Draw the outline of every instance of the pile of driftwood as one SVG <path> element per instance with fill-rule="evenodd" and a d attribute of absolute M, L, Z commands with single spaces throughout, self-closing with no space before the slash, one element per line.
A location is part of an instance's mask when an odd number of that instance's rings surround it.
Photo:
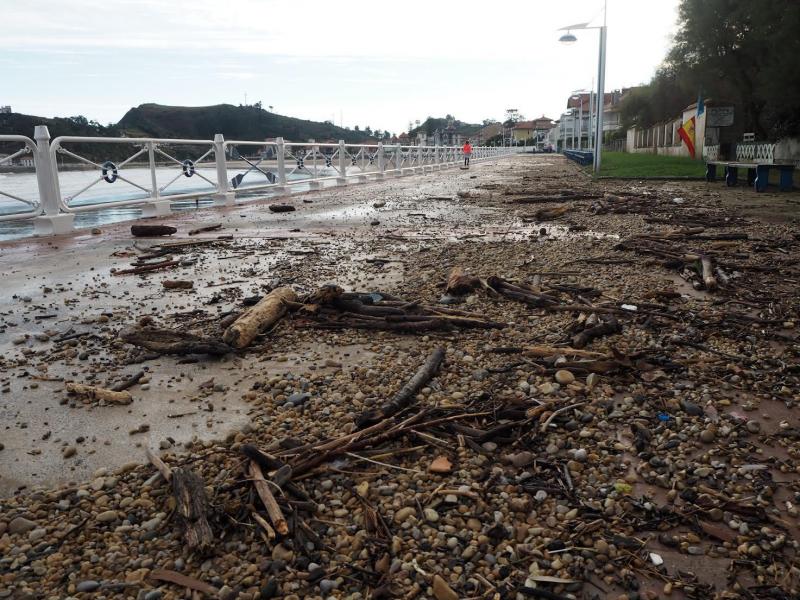
<path fill-rule="evenodd" d="M 176 511 L 188 548 L 202 553 L 210 550 L 222 532 L 233 525 L 256 529 L 267 546 L 272 547 L 291 540 L 294 548 L 323 548 L 324 522 L 314 519 L 318 507 L 302 484 L 308 477 L 325 472 L 334 458 L 386 464 L 379 460 L 408 451 L 408 439 L 423 445 L 447 446 L 446 438 L 451 437 L 484 454 L 486 442 L 527 446 L 544 432 L 569 420 L 585 402 L 560 397 L 545 401 L 530 399 L 527 404 L 498 407 L 488 392 L 475 394 L 456 407 L 423 405 L 418 399 L 418 392 L 435 378 L 445 359 L 444 348 L 436 348 L 391 399 L 356 416 L 354 432 L 307 444 L 294 439 L 279 440 L 266 449 L 246 443 L 239 448 L 244 460 L 239 465 L 240 473 L 234 485 L 217 490 L 215 496 L 235 518 L 216 523 L 206 495 L 206 484 L 198 473 L 188 468 L 171 468 L 150 451 L 147 457 L 171 487 L 176 501 Z M 654 369 L 681 368 L 657 357 L 643 355 L 627 356 L 617 353 L 609 355 L 567 347 L 532 346 L 497 350 L 505 354 L 519 354 L 530 367 L 548 373 L 566 369 L 578 375 L 619 371 L 645 371 Z M 541 465 L 533 470 L 539 475 L 527 482 L 535 490 L 544 489 L 550 493 L 569 495 L 573 488 L 568 476 Z M 367 528 L 376 539 L 387 540 L 392 536 L 386 522 L 364 494 L 358 494 L 367 516 Z M 447 459 L 436 459 L 428 467 L 437 472 L 447 472 L 452 466 Z M 510 458 L 521 466 L 532 464 L 534 454 L 523 452 Z M 477 502 L 482 502 L 477 492 L 462 492 Z M 176 577 L 176 572 L 163 571 L 165 577 Z M 368 584 L 377 586 L 381 581 L 373 580 Z"/>
<path fill-rule="evenodd" d="M 288 303 L 292 310 L 295 323 L 300 325 L 334 329 L 345 328 L 371 329 L 404 332 L 418 332 L 464 328 L 496 329 L 504 327 L 503 323 L 487 320 L 478 314 L 439 306 L 433 306 L 414 301 L 406 301 L 386 294 L 345 292 L 337 285 L 326 285 L 297 303 Z"/>
<path fill-rule="evenodd" d="M 662 259 L 664 267 L 674 268 L 697 289 L 703 289 L 710 291 L 716 290 L 720 282 L 724 285 L 729 282 L 731 274 L 724 271 L 721 265 L 712 254 L 688 249 L 678 241 L 689 239 L 701 240 L 706 239 L 726 240 L 747 239 L 746 234 L 720 234 L 713 236 L 702 236 L 703 228 L 696 228 L 689 230 L 642 235 L 625 240 L 616 245 L 614 249 L 634 251 L 639 254 L 651 255 Z"/>

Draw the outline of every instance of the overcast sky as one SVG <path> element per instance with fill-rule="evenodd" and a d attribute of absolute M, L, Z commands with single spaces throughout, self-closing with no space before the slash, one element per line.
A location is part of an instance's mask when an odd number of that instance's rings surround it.
<path fill-rule="evenodd" d="M 401 131 L 413 120 L 450 113 L 463 121 L 478 122 L 485 118 L 502 119 L 505 108 L 518 108 L 528 119 L 543 115 L 558 119 L 572 90 L 590 87 L 597 70 L 598 31 L 576 31 L 579 41 L 571 47 L 558 43 L 558 28 L 594 19 L 602 22 L 602 0 L 405 0 L 401 2 L 234 0 L 1 0 L 0 11 L 4 31 L 0 39 L 0 105 L 10 104 L 14 111 L 43 116 L 82 115 L 105 123 L 118 121 L 129 108 L 147 102 L 176 105 L 244 104 L 259 101 L 281 114 L 305 118 Z M 606 90 L 647 82 L 663 58 L 675 29 L 678 0 L 608 0 L 609 41 Z"/>

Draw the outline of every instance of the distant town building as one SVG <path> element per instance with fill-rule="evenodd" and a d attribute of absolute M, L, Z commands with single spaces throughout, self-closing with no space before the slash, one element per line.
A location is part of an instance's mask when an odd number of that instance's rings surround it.
<path fill-rule="evenodd" d="M 534 120 L 518 122 L 514 126 L 512 130 L 513 141 L 518 144 L 527 144 L 539 147 L 543 146 L 546 142 L 550 132 L 555 126 L 551 118 L 543 116 Z"/>
<path fill-rule="evenodd" d="M 588 92 L 573 95 L 568 98 L 566 109 L 557 122 L 557 131 L 551 137 L 560 148 L 592 148 L 595 135 L 597 118 L 590 109 L 594 95 Z M 620 112 L 622 100 L 635 88 L 624 88 L 604 94 L 603 111 L 603 132 L 604 136 L 621 128 Z"/>
<path fill-rule="evenodd" d="M 8 114 L 12 113 L 12 109 L 10 105 L 6 105 L 4 106 L 0 106 L 0 114 Z"/>

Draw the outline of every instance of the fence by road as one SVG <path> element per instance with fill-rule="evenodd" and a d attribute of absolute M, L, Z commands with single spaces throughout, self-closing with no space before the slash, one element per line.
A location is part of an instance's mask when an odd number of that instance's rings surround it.
<path fill-rule="evenodd" d="M 20 149 L 0 159 L 0 166 L 24 155 L 32 155 L 39 194 L 31 198 L 3 191 L 0 182 L 0 196 L 18 203 L 22 210 L 0 216 L 0 221 L 33 220 L 37 234 L 58 234 L 72 230 L 75 213 L 115 207 L 141 207 L 143 216 L 168 215 L 172 202 L 211 197 L 218 205 L 234 205 L 237 195 L 258 193 L 280 195 L 299 189 L 318 189 L 327 182 L 340 185 L 424 172 L 431 172 L 460 165 L 463 157 L 460 146 L 408 146 L 392 144 L 288 143 L 279 138 L 272 142 L 226 140 L 218 133 L 213 140 L 85 137 L 62 136 L 51 140 L 46 126 L 37 126 L 33 138 L 17 135 L 0 137 L 3 146 L 20 145 Z M 516 148 L 473 146 L 472 161 L 478 161 L 519 152 Z M 88 174 L 77 188 L 65 177 L 76 169 Z M 120 193 L 97 194 L 99 187 L 120 182 Z M 94 157 L 108 155 L 109 159 L 100 161 Z"/>

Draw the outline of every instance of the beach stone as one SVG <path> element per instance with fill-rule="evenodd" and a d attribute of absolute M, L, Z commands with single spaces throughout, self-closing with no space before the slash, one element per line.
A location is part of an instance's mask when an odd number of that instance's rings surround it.
<path fill-rule="evenodd" d="M 430 508 L 425 508 L 423 511 L 426 520 L 433 523 L 439 521 L 439 516 L 438 512 L 434 509 Z"/>
<path fill-rule="evenodd" d="M 163 593 L 161 590 L 157 589 L 156 590 L 152 590 L 146 593 L 143 600 L 161 600 Z"/>
<path fill-rule="evenodd" d="M 119 516 L 117 510 L 107 510 L 96 515 L 95 519 L 100 522 L 106 523 L 107 522 L 111 522 L 118 519 Z"/>
<path fill-rule="evenodd" d="M 566 370 L 560 370 L 555 373 L 555 379 L 559 384 L 563 385 L 567 385 L 572 383 L 575 381 L 575 377 L 570 371 Z"/>
<path fill-rule="evenodd" d="M 691 416 L 702 416 L 704 413 L 703 408 L 697 404 L 691 402 L 687 400 L 681 400 L 681 406 L 686 413 Z"/>
<path fill-rule="evenodd" d="M 713 428 L 708 428 L 703 430 L 700 434 L 700 440 L 704 443 L 711 443 L 715 440 L 716 436 L 716 430 Z"/>
<path fill-rule="evenodd" d="M 586 378 L 586 385 L 589 390 L 594 389 L 600 380 L 600 376 L 595 373 L 590 373 Z"/>
<path fill-rule="evenodd" d="M 259 592 L 259 598 L 263 600 L 270 599 L 274 597 L 278 594 L 278 585 L 276 579 L 269 579 L 261 588 Z"/>
<path fill-rule="evenodd" d="M 288 397 L 287 402 L 296 407 L 300 406 L 306 402 L 311 396 L 311 394 L 307 392 L 295 392 Z"/>
<path fill-rule="evenodd" d="M 588 454 L 586 449 L 580 448 L 575 451 L 574 455 L 574 459 L 579 462 L 585 462 L 587 458 Z"/>
<path fill-rule="evenodd" d="M 458 600 L 459 596 L 440 575 L 436 574 L 433 578 L 432 586 L 434 595 L 437 600 Z"/>
<path fill-rule="evenodd" d="M 78 593 L 85 592 L 91 592 L 96 591 L 100 587 L 100 583 L 96 581 L 92 580 L 86 580 L 78 583 L 75 589 Z"/>
<path fill-rule="evenodd" d="M 746 427 L 749 433 L 759 433 L 761 429 L 760 422 L 753 420 L 748 420 L 746 424 Z"/>
<path fill-rule="evenodd" d="M 394 520 L 398 523 L 402 523 L 404 522 L 415 513 L 415 509 L 412 507 L 405 507 L 400 509 L 395 513 Z"/>
<path fill-rule="evenodd" d="M 283 561 L 288 563 L 292 561 L 294 557 L 294 552 L 282 544 L 277 544 L 273 549 L 271 556 L 272 556 L 273 561 Z"/>
<path fill-rule="evenodd" d="M 8 526 L 8 532 L 13 535 L 14 534 L 26 533 L 27 532 L 33 530 L 37 527 L 36 523 L 30 520 L 23 517 L 17 517 L 10 522 Z"/>

